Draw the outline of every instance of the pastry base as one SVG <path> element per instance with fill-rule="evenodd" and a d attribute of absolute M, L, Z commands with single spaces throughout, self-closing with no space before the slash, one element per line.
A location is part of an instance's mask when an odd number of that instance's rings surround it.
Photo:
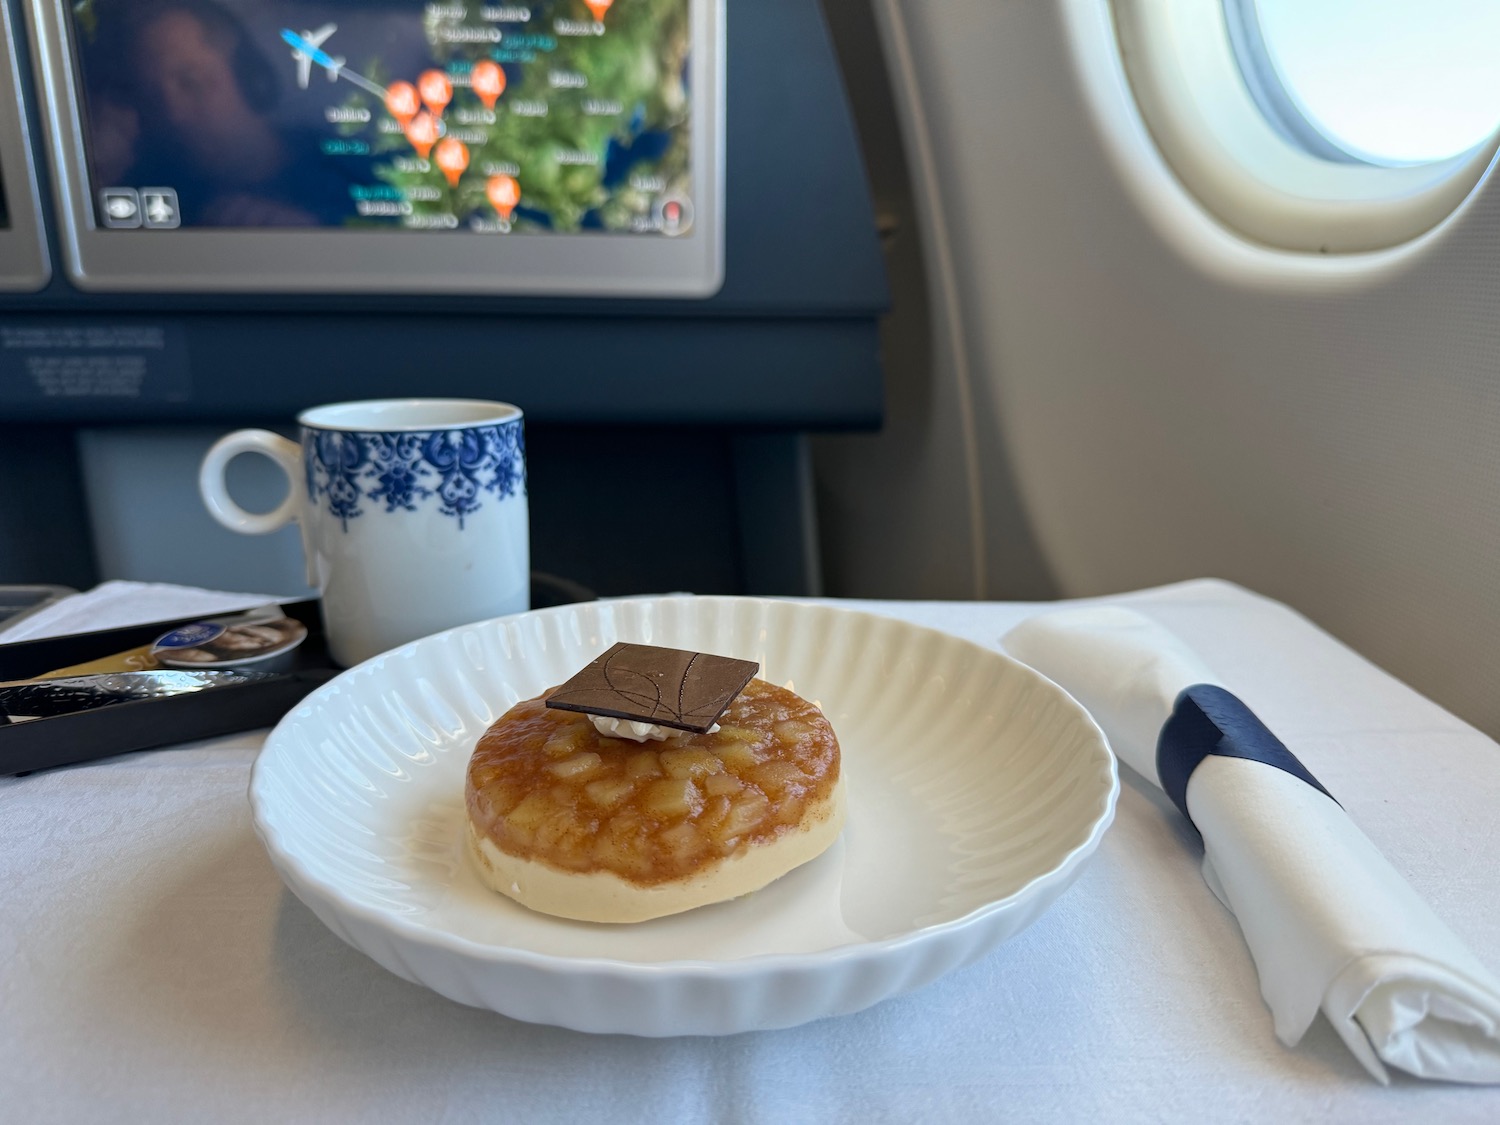
<path fill-rule="evenodd" d="M 752 893 L 824 852 L 841 832 L 847 814 L 843 772 L 826 800 L 810 803 L 798 827 L 767 843 L 751 846 L 747 851 L 707 864 L 686 878 L 652 885 L 637 885 L 609 872 L 580 873 L 563 871 L 540 862 L 505 854 L 468 818 L 466 833 L 469 851 L 479 877 L 487 886 L 531 909 L 551 915 L 589 922 L 630 923 L 661 917 Z"/>

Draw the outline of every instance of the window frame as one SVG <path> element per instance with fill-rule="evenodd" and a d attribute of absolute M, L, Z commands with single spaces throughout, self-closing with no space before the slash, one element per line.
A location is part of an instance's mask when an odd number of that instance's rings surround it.
<path fill-rule="evenodd" d="M 1500 145 L 1500 131 L 1469 151 L 1447 160 L 1404 166 L 1375 165 L 1346 153 L 1339 160 L 1308 144 L 1273 106 L 1275 91 L 1255 92 L 1236 52 L 1231 26 L 1236 0 L 1112 0 L 1113 25 L 1126 77 L 1144 122 L 1162 156 L 1185 187 L 1220 223 L 1253 241 L 1281 249 L 1307 253 L 1338 254 L 1378 250 L 1406 243 L 1437 226 L 1457 209 L 1483 177 Z"/>

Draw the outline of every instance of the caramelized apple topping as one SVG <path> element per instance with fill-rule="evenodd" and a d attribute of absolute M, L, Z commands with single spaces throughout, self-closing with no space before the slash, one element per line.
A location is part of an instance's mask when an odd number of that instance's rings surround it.
<path fill-rule="evenodd" d="M 502 852 L 580 873 L 607 870 L 641 886 L 671 881 L 797 829 L 808 806 L 831 795 L 839 775 L 839 748 L 830 724 L 816 707 L 789 691 L 756 679 L 732 702 L 716 733 L 686 736 L 648 747 L 598 734 L 585 714 L 545 708 L 546 695 L 517 704 L 483 734 L 468 767 L 466 798 L 472 820 Z"/>

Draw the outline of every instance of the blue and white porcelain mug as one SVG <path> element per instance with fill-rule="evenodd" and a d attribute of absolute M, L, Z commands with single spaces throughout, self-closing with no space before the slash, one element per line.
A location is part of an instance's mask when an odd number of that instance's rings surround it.
<path fill-rule="evenodd" d="M 300 524 L 311 582 L 321 590 L 325 628 L 333 658 L 346 667 L 418 637 L 453 626 L 529 608 L 529 529 L 522 412 L 510 404 L 475 400 L 399 399 L 322 405 L 300 414 L 301 445 L 266 430 L 240 430 L 219 440 L 206 455 L 200 471 L 200 490 L 211 515 L 227 528 L 247 534 L 267 534 L 294 520 Z M 229 497 L 224 472 L 231 458 L 247 451 L 268 456 L 287 473 L 291 489 L 278 508 L 262 514 L 246 512 Z"/>

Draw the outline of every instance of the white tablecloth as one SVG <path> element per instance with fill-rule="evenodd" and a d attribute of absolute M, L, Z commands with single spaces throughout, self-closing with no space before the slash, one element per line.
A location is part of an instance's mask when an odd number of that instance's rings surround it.
<path fill-rule="evenodd" d="M 0 782 L 0 1120 L 677 1122 L 1174 1121 L 1496 1122 L 1500 1091 L 1426 1084 L 1398 1075 L 1389 1089 L 1375 1085 L 1321 1020 L 1296 1051 L 1277 1044 L 1236 924 L 1200 879 L 1198 840 L 1165 798 L 1126 771 L 1116 823 L 1078 884 L 1029 929 L 974 966 L 862 1013 L 786 1031 L 713 1039 L 600 1038 L 527 1025 L 455 1004 L 390 975 L 331 935 L 279 882 L 253 834 L 245 797 L 248 770 L 262 736 L 252 734 Z M 1484 962 L 1500 969 L 1500 746 L 1361 659 L 1288 609 L 1231 586 L 1205 580 L 1122 598 L 1180 633 L 1287 743 Z M 988 645 L 1039 605 L 844 602 L 940 628 Z"/>

